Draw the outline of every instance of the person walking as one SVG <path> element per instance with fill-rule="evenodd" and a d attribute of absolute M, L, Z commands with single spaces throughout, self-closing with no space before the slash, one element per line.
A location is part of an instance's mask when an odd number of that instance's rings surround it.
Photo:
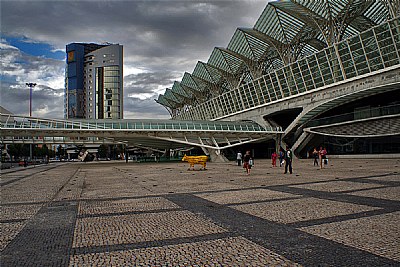
<path fill-rule="evenodd" d="M 250 151 L 246 151 L 246 153 L 243 158 L 244 163 L 243 165 L 243 169 L 244 167 L 247 174 L 248 175 L 250 175 L 250 171 L 252 166 L 251 166 L 250 162 L 252 158 L 251 157 Z"/>
<path fill-rule="evenodd" d="M 286 174 L 288 170 L 289 167 L 289 171 L 291 175 L 292 173 L 292 167 L 293 153 L 290 149 L 288 145 L 286 148 L 285 155 L 285 171 L 284 173 Z"/>
<path fill-rule="evenodd" d="M 327 151 L 325 147 L 324 146 L 322 153 L 322 157 L 324 165 L 327 165 L 328 163 L 327 155 Z"/>
<path fill-rule="evenodd" d="M 237 154 L 237 162 L 238 166 L 241 166 L 242 164 L 242 153 L 239 151 Z"/>
<path fill-rule="evenodd" d="M 280 165 L 281 168 L 283 165 L 284 157 L 284 153 L 282 149 L 282 147 L 279 151 L 279 155 Z"/>
<path fill-rule="evenodd" d="M 326 149 L 321 146 L 318 152 L 320 163 L 319 161 L 320 165 L 320 169 L 322 169 L 324 164 L 324 160 L 326 159 L 326 155 L 327 153 Z"/>
<path fill-rule="evenodd" d="M 272 167 L 278 167 L 276 165 L 276 161 L 278 156 L 276 152 L 274 151 L 271 156 L 272 162 Z"/>
<path fill-rule="evenodd" d="M 319 164 L 318 165 L 318 160 L 319 154 L 316 148 L 314 146 L 314 149 L 312 153 L 313 159 L 314 157 L 314 163 L 313 161 L 314 166 L 318 166 Z"/>

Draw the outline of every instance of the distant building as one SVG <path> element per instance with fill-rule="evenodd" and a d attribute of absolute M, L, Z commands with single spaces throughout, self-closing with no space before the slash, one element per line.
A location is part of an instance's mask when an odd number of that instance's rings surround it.
<path fill-rule="evenodd" d="M 118 44 L 71 43 L 66 46 L 66 51 L 67 55 L 66 60 L 65 86 L 64 117 L 68 119 L 76 118 L 89 119 L 123 119 L 123 46 Z"/>

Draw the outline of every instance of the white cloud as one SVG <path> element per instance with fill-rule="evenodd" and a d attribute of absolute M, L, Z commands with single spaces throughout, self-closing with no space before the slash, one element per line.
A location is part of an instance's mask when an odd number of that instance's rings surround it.
<path fill-rule="evenodd" d="M 124 76 L 127 76 L 133 74 L 137 74 L 149 72 L 147 70 L 139 68 L 125 64 L 124 64 L 123 68 L 123 72 Z"/>

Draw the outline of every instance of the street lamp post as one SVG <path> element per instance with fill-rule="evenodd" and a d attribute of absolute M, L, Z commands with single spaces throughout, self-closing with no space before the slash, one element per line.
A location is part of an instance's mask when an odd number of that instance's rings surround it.
<path fill-rule="evenodd" d="M 29 110 L 29 116 L 32 117 L 32 90 L 34 86 L 35 88 L 36 84 L 37 83 L 26 83 L 26 84 L 30 89 L 30 93 Z M 30 144 L 30 160 L 33 161 L 32 144 Z"/>
<path fill-rule="evenodd" d="M 32 117 L 32 90 L 34 86 L 35 88 L 36 84 L 37 83 L 26 83 L 26 84 L 30 89 L 30 100 L 29 104 L 30 102 L 29 109 L 29 116 Z"/>

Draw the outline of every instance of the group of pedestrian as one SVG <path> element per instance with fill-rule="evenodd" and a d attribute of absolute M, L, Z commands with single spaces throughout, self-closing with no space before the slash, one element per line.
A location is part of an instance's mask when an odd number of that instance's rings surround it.
<path fill-rule="evenodd" d="M 251 155 L 250 151 L 246 151 L 245 155 L 243 157 L 242 154 L 240 151 L 237 154 L 237 162 L 238 166 L 241 166 L 242 164 L 242 158 L 243 160 L 243 167 L 248 176 L 250 173 L 251 169 L 254 164 L 254 160 L 252 156 Z"/>
<path fill-rule="evenodd" d="M 320 166 L 320 169 L 322 169 L 324 165 L 327 165 L 328 163 L 327 152 L 326 148 L 321 146 L 318 151 L 314 146 L 314 148 L 312 152 L 312 156 L 314 160 L 313 163 L 314 166 Z"/>
<path fill-rule="evenodd" d="M 293 159 L 293 152 L 288 145 L 286 146 L 286 150 L 280 149 L 279 154 L 274 151 L 271 156 L 272 162 L 272 167 L 277 167 L 277 158 L 279 161 L 280 167 L 285 166 L 284 174 L 290 173 L 291 174 L 293 173 L 293 169 L 292 165 Z M 322 169 L 324 165 L 326 165 L 328 161 L 327 156 L 327 152 L 326 148 L 321 146 L 320 149 L 314 148 L 311 154 L 314 160 L 314 166 L 318 166 Z M 243 167 L 249 176 L 251 169 L 254 164 L 254 160 L 251 155 L 250 151 L 246 151 L 244 157 L 240 151 L 237 154 L 237 162 L 238 166 L 242 166 L 242 159 L 243 161 Z"/>
<path fill-rule="evenodd" d="M 292 175 L 292 169 L 293 153 L 291 149 L 287 146 L 285 151 L 282 149 L 279 150 L 279 154 L 276 153 L 276 151 L 273 152 L 271 156 L 272 161 L 272 165 L 273 167 L 277 167 L 276 162 L 279 157 L 280 166 L 281 168 L 284 164 L 285 166 L 285 171 L 284 173 L 286 174 L 289 168 L 289 171 Z"/>

